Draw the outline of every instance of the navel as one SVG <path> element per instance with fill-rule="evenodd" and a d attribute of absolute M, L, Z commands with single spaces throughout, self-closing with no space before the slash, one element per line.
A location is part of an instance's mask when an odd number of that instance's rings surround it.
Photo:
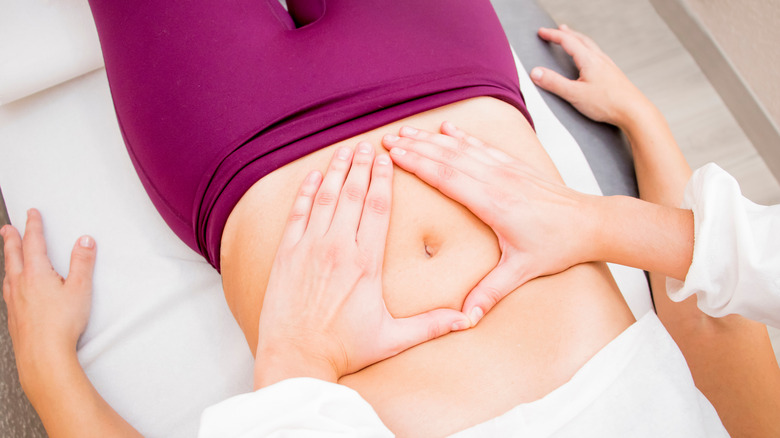
<path fill-rule="evenodd" d="M 423 246 L 425 257 L 430 259 L 431 258 L 439 251 L 439 245 L 426 240 L 423 241 Z"/>

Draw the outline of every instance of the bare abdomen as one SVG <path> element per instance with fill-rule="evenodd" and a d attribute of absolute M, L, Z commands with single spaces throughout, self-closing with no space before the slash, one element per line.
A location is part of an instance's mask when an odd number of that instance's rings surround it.
<path fill-rule="evenodd" d="M 355 389 L 372 404 L 386 425 L 400 436 L 437 436 L 455 432 L 498 415 L 521 403 L 538 399 L 564 383 L 593 355 L 634 321 L 605 265 L 589 264 L 527 283 L 500 302 L 474 329 L 449 335 L 421 345 L 345 378 L 340 382 Z M 230 215 L 222 241 L 222 274 L 226 298 L 254 353 L 262 298 L 287 214 L 303 176 L 313 169 L 325 170 L 335 147 L 367 140 L 378 146 L 381 136 L 407 124 L 434 131 L 446 119 L 497 147 L 557 177 L 557 172 L 528 124 L 515 108 L 492 98 L 476 98 L 430 111 L 326 148 L 279 169 L 252 186 Z M 391 222 L 383 272 L 384 294 L 389 311 L 398 318 L 439 307 L 460 309 L 467 293 L 497 262 L 500 254 L 494 233 L 463 207 L 396 167 Z"/>

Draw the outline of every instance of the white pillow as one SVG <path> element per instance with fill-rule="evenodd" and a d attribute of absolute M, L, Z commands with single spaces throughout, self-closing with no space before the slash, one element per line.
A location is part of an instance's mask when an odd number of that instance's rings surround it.
<path fill-rule="evenodd" d="M 0 0 L 0 105 L 19 99 L 104 66 L 96 30 L 87 0 Z"/>

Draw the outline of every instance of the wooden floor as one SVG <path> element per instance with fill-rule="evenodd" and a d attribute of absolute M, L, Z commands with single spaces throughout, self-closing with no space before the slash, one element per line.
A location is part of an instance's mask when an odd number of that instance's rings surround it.
<path fill-rule="evenodd" d="M 714 162 L 734 176 L 740 183 L 744 194 L 753 201 L 763 205 L 780 203 L 780 186 L 698 66 L 647 0 L 537 0 L 558 24 L 565 24 L 590 36 L 617 64 L 638 87 L 658 106 L 666 117 L 678 143 L 690 165 L 695 169 L 709 162 Z M 778 361 L 780 361 L 780 331 L 769 328 Z"/>

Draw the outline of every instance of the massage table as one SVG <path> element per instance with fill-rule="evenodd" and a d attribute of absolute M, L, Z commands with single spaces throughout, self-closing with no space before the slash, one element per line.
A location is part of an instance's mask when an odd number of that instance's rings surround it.
<path fill-rule="evenodd" d="M 90 323 L 78 344 L 79 360 L 96 389 L 114 409 L 144 435 L 154 437 L 195 437 L 202 409 L 229 397 L 252 389 L 253 357 L 225 302 L 218 273 L 199 255 L 191 250 L 170 231 L 146 195 L 127 154 L 116 121 L 96 34 L 86 0 L 60 2 L 0 0 L 0 156 L 1 224 L 9 221 L 23 232 L 26 210 L 34 206 L 42 212 L 49 255 L 56 270 L 67 274 L 70 251 L 78 235 L 94 235 L 98 246 Z M 532 0 L 494 0 L 494 5 L 517 55 L 521 85 L 539 137 L 568 185 L 585 193 L 636 196 L 636 182 L 629 149 L 616 128 L 588 120 L 560 98 L 534 88 L 526 72 L 540 64 L 574 78 L 578 72 L 565 52 L 540 40 L 535 33 L 539 26 L 555 26 L 547 14 Z M 43 427 L 19 388 L 3 302 L 0 314 L 0 436 L 45 437 Z M 652 309 L 651 297 L 643 271 L 610 265 L 614 275 L 633 313 L 638 317 Z"/>

